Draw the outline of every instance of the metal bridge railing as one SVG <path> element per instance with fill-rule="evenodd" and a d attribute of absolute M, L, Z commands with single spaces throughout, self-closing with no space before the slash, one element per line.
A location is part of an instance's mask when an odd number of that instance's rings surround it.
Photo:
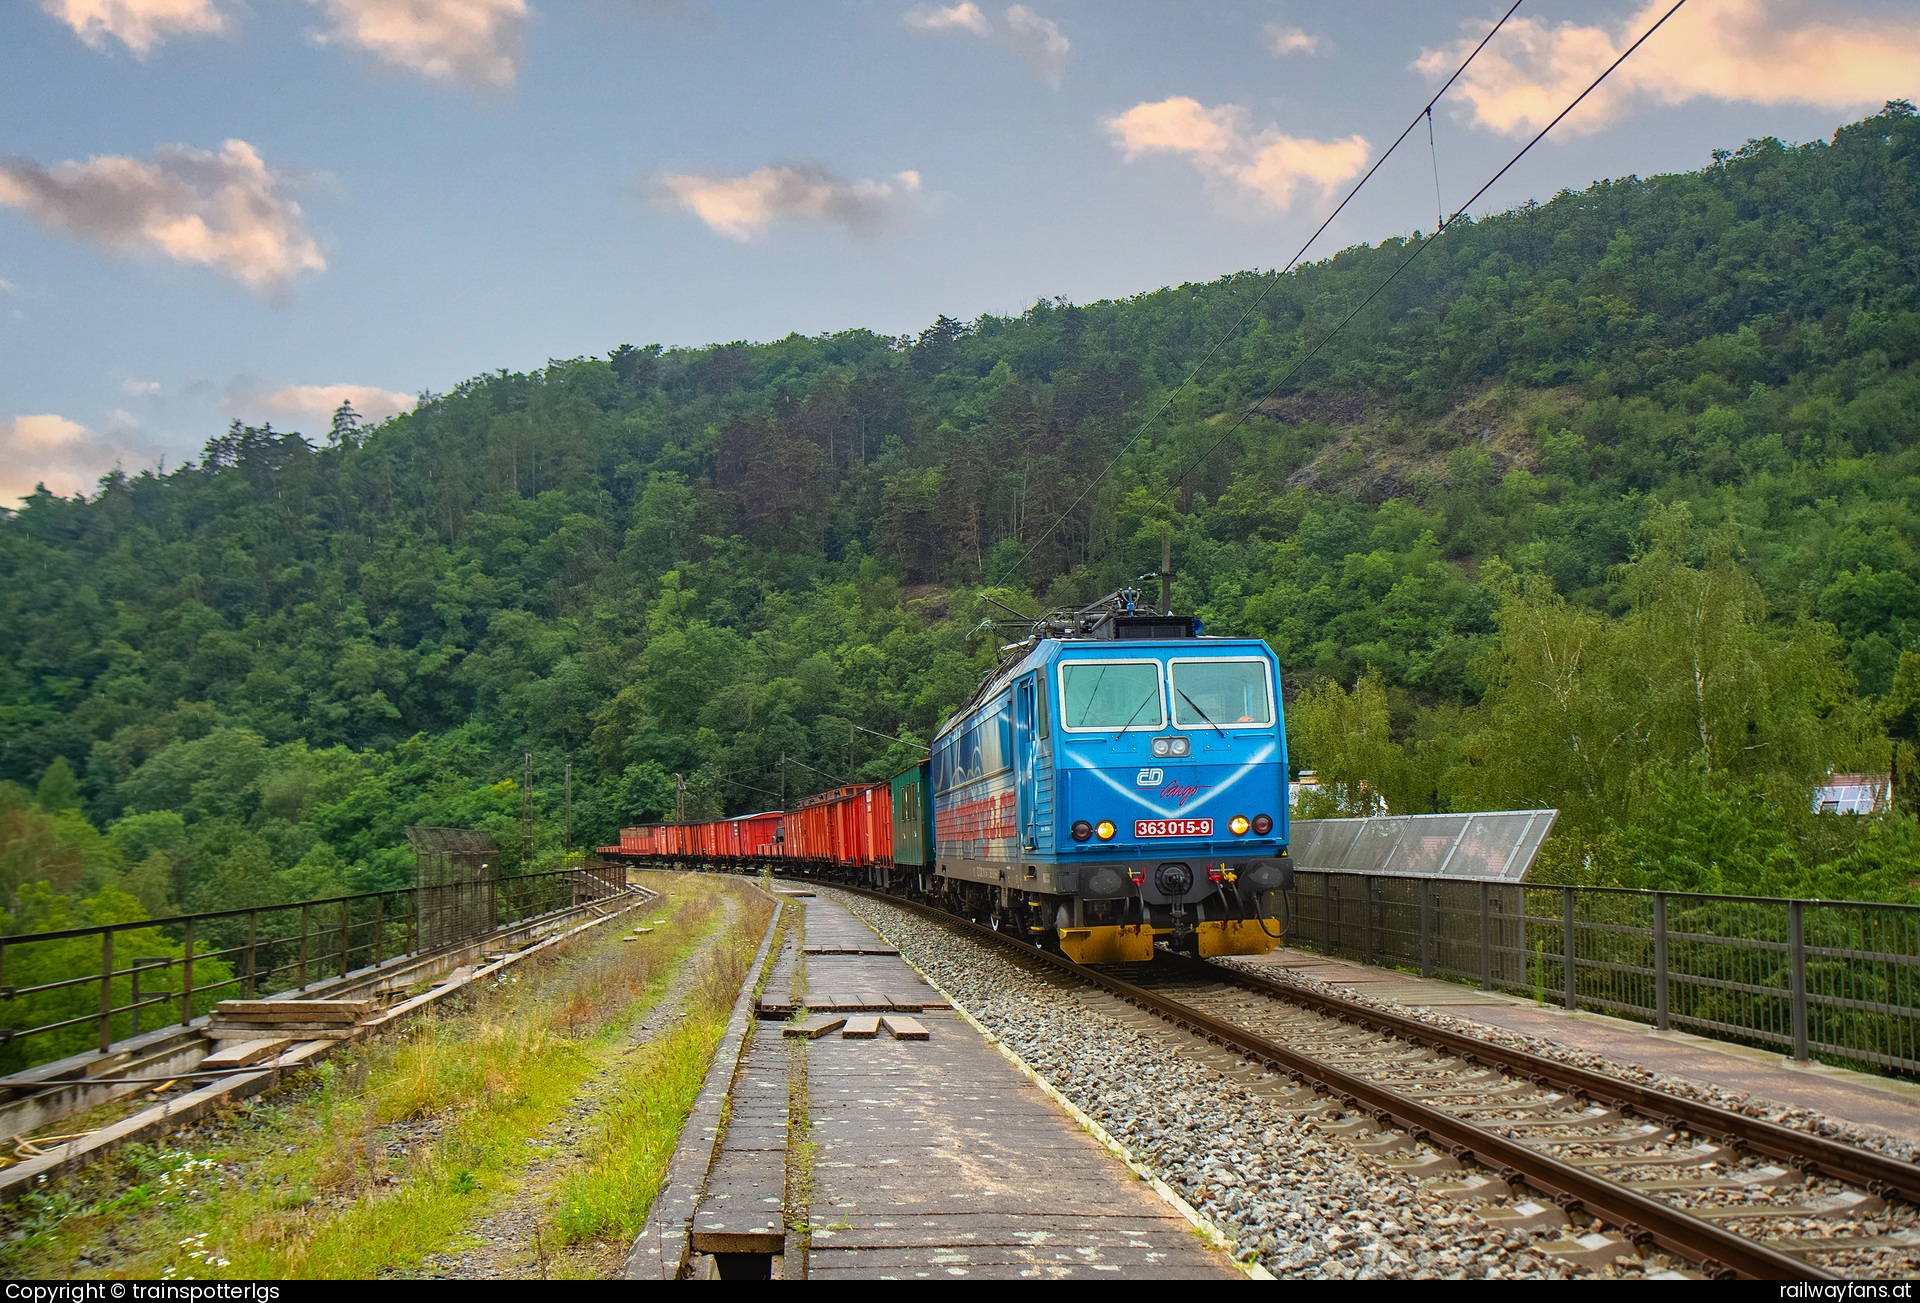
<path fill-rule="evenodd" d="M 1798 1059 L 1820 1056 L 1910 1076 L 1920 1075 L 1920 906 L 1740 897 L 1301 870 L 1290 900 L 1289 943 L 1374 964 L 1402 968 L 1648 1023 L 1778 1049 Z"/>
<path fill-rule="evenodd" d="M 391 960 L 427 952 L 624 891 L 624 871 L 592 867 L 468 882 L 405 888 L 301 902 L 0 937 L 0 1072 L 16 1071 L 97 1046 L 104 1054 L 115 1040 L 176 1022 L 184 1027 L 222 998 L 254 998 L 297 990 Z"/>

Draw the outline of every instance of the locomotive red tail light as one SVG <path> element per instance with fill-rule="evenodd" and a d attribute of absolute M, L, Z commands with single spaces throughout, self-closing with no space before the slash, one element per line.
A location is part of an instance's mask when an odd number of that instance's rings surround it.
<path fill-rule="evenodd" d="M 1272 830 L 1273 824 L 1271 817 L 1265 814 L 1257 814 L 1252 821 L 1252 830 L 1257 835 L 1264 836 Z"/>
<path fill-rule="evenodd" d="M 1084 842 L 1090 839 L 1093 833 L 1092 825 L 1088 821 L 1080 820 L 1073 823 L 1070 830 L 1073 840 L 1077 842 Z"/>

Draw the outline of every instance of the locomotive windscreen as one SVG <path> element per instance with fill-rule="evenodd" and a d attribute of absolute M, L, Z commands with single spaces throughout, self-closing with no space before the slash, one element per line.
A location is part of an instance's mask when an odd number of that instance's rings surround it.
<path fill-rule="evenodd" d="M 1155 662 L 1076 662 L 1062 666 L 1062 701 L 1064 724 L 1070 729 L 1091 729 L 1160 728 L 1164 721 L 1161 699 L 1160 666 Z"/>
<path fill-rule="evenodd" d="M 1209 661 L 1174 661 L 1171 665 L 1175 725 L 1187 728 L 1231 725 L 1265 725 L 1273 723 L 1266 662 L 1252 659 Z"/>

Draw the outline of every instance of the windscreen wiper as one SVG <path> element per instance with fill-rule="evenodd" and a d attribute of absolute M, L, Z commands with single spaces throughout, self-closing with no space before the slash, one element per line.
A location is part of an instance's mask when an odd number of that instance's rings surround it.
<path fill-rule="evenodd" d="M 1144 696 L 1132 715 L 1128 720 L 1115 734 L 1112 740 L 1116 741 L 1131 727 L 1146 704 L 1155 699 L 1158 693 L 1150 693 Z"/>
<path fill-rule="evenodd" d="M 1195 712 L 1223 738 L 1225 737 L 1223 729 L 1208 716 L 1193 700 L 1190 696 L 1176 686 L 1175 691 Z"/>
<path fill-rule="evenodd" d="M 1081 713 L 1081 719 L 1080 724 L 1074 727 L 1084 727 L 1087 721 L 1087 716 L 1091 711 L 1096 700 L 1099 685 L 1103 681 L 1107 666 L 1103 664 L 1100 668 L 1093 685 L 1089 691 Z"/>

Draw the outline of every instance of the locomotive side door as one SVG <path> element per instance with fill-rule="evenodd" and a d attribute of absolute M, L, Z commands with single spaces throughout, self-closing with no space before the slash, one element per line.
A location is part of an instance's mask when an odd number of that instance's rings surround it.
<path fill-rule="evenodd" d="M 1020 846 L 1031 851 L 1037 846 L 1034 791 L 1035 769 L 1035 677 L 1029 674 L 1018 681 L 1014 694 L 1014 764 Z"/>

